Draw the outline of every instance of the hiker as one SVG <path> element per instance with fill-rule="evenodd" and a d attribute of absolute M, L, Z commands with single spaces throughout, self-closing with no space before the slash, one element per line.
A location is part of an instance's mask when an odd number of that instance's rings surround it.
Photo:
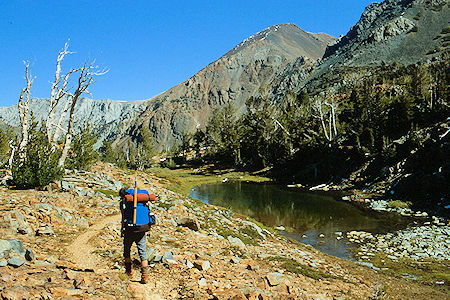
<path fill-rule="evenodd" d="M 155 194 L 150 194 L 145 190 L 138 190 L 135 184 L 135 189 L 127 189 L 123 188 L 118 192 L 121 199 L 121 203 L 120 205 L 122 217 L 121 228 L 121 235 L 123 238 L 123 252 L 125 267 L 125 273 L 131 277 L 132 273 L 131 248 L 132 244 L 136 244 L 141 263 L 141 283 L 146 284 L 149 279 L 149 269 L 147 255 L 147 248 L 146 241 L 147 233 L 155 222 L 154 215 L 150 213 L 148 206 L 150 201 L 156 200 Z"/>

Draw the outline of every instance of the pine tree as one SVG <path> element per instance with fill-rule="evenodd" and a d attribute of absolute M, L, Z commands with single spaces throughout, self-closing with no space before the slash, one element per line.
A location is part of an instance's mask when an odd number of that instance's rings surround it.
<path fill-rule="evenodd" d="M 90 126 L 86 124 L 79 134 L 75 135 L 72 142 L 71 152 L 70 153 L 66 163 L 66 167 L 70 169 L 85 169 L 89 167 L 93 162 L 97 161 L 99 157 L 98 152 L 94 148 L 94 146 L 97 141 L 97 137 L 93 134 Z"/>
<path fill-rule="evenodd" d="M 17 153 L 14 158 L 14 162 L 11 169 L 14 185 L 19 188 L 27 188 L 44 187 L 53 181 L 61 178 L 63 173 L 63 169 L 57 165 L 60 155 L 60 151 L 54 151 L 51 145 L 46 138 L 45 126 L 40 126 L 38 129 L 38 123 L 34 121 L 33 115 L 31 117 L 31 125 L 29 129 L 29 138 L 26 150 L 26 155 L 24 159 L 19 159 Z"/>

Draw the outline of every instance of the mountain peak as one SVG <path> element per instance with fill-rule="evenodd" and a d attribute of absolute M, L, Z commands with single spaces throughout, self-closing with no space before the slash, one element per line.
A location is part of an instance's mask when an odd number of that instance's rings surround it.
<path fill-rule="evenodd" d="M 286 23 L 284 24 L 278 24 L 270 26 L 244 40 L 232 49 L 223 56 L 224 57 L 228 58 L 239 52 L 249 46 L 262 41 L 278 45 L 283 44 L 296 44 L 297 49 L 302 49 L 309 46 L 310 44 L 320 40 L 321 43 L 327 43 L 336 39 L 331 36 L 323 34 L 317 34 L 306 32 L 293 23 Z M 321 57 L 312 56 L 313 59 L 317 59 Z"/>

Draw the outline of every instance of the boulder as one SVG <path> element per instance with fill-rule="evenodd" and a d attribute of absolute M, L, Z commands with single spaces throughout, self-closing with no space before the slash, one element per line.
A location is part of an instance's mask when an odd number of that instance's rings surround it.
<path fill-rule="evenodd" d="M 162 257 L 161 260 L 164 264 L 165 263 L 169 260 L 174 260 L 173 253 L 169 251 L 166 251 Z"/>
<path fill-rule="evenodd" d="M 25 259 L 29 261 L 33 261 L 35 258 L 34 254 L 31 248 L 27 248 L 25 254 Z"/>
<path fill-rule="evenodd" d="M 211 266 L 209 261 L 205 260 L 196 260 L 195 262 L 194 260 L 194 265 L 197 269 L 201 271 L 205 271 L 209 269 Z"/>
<path fill-rule="evenodd" d="M 24 234 L 28 234 L 32 232 L 32 230 L 30 226 L 21 212 L 17 210 L 14 210 L 11 212 L 6 216 L 5 217 L 5 221 L 9 222 L 10 226 L 11 229 L 18 232 L 19 233 Z"/>
<path fill-rule="evenodd" d="M 245 244 L 239 238 L 231 236 L 228 236 L 228 240 L 231 245 L 232 246 L 236 247 L 241 250 L 247 252 L 247 248 Z"/>
<path fill-rule="evenodd" d="M 16 268 L 22 266 L 25 262 L 25 260 L 17 256 L 13 256 L 15 257 L 10 258 L 7 263 L 9 263 L 7 264 Z"/>
<path fill-rule="evenodd" d="M 190 229 L 195 231 L 199 231 L 200 229 L 200 225 L 197 219 L 193 217 L 183 217 L 176 220 L 178 226 L 181 226 L 186 227 Z"/>
<path fill-rule="evenodd" d="M 12 248 L 11 245 L 8 240 L 0 240 L 0 259 L 6 257 L 8 257 L 10 252 Z"/>
<path fill-rule="evenodd" d="M 21 256 L 24 256 L 26 252 L 24 247 L 21 241 L 19 240 L 10 240 L 9 242 L 11 246 L 12 251 L 13 251 L 17 254 Z"/>
<path fill-rule="evenodd" d="M 276 286 L 282 283 L 283 281 L 283 277 L 284 275 L 278 272 L 272 272 L 267 275 L 266 278 L 270 286 Z"/>

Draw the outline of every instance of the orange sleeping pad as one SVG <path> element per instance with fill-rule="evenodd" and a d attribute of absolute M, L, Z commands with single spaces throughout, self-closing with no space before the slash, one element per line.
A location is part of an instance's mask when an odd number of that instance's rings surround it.
<path fill-rule="evenodd" d="M 155 194 L 144 194 L 138 193 L 137 196 L 137 202 L 141 202 L 154 201 L 156 200 L 156 198 Z M 126 202 L 133 202 L 133 195 L 127 194 L 125 196 Z"/>

